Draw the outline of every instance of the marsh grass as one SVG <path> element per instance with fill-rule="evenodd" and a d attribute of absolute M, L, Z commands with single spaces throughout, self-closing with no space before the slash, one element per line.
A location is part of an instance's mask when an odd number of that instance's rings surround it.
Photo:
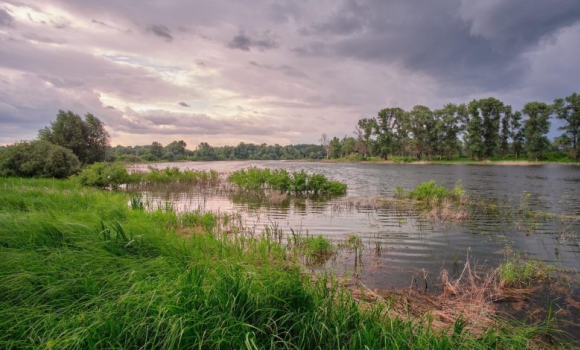
<path fill-rule="evenodd" d="M 346 184 L 335 181 L 330 181 L 322 174 L 309 174 L 304 171 L 296 172 L 291 173 L 284 169 L 276 169 L 272 170 L 268 168 L 262 169 L 255 167 L 250 167 L 246 169 L 242 169 L 232 172 L 226 180 L 242 189 L 250 191 L 267 190 L 274 190 L 284 193 L 305 194 L 344 194 L 347 188 Z"/>
<path fill-rule="evenodd" d="M 210 348 L 296 348 L 303 349 L 424 348 L 528 348 L 536 331 L 530 328 L 492 328 L 476 336 L 461 327 L 461 320 L 450 330 L 435 330 L 428 318 L 418 322 L 394 315 L 387 306 L 380 303 L 363 307 L 331 275 L 323 274 L 313 281 L 298 265 L 287 259 L 288 248 L 267 236 L 253 237 L 232 232 L 219 231 L 222 225 L 235 225 L 236 217 L 218 220 L 214 216 L 201 213 L 179 214 L 171 210 L 133 210 L 129 204 L 129 194 L 83 187 L 76 181 L 0 179 L 0 334 L 0 349 L 38 349 L 137 348 L 143 349 Z M 197 234 L 185 236 L 176 233 L 181 227 L 199 226 L 204 229 Z M 313 240 L 311 245 L 316 252 L 327 244 Z"/>
<path fill-rule="evenodd" d="M 545 282 L 550 280 L 553 268 L 545 263 L 532 258 L 527 257 L 514 252 L 508 252 L 506 258 L 499 268 L 502 285 L 508 287 L 523 287 L 531 285 L 533 283 Z"/>

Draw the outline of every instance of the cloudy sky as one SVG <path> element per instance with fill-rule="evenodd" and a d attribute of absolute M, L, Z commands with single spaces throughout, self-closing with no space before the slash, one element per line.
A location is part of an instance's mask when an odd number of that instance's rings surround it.
<path fill-rule="evenodd" d="M 548 101 L 580 91 L 580 0 L 209 0 L 205 1 L 155 0 L 0 0 L 0 145 L 35 137 L 38 129 L 48 124 L 62 108 L 83 114 L 89 111 L 106 123 L 115 144 L 145 144 L 183 139 L 193 148 L 202 140 L 214 145 L 245 143 L 316 143 L 322 132 L 336 136 L 351 135 L 358 118 L 372 116 L 383 107 L 411 108 L 419 103 L 436 109 L 448 102 L 467 102 L 474 98 L 494 96 L 519 109 L 530 100 Z"/>

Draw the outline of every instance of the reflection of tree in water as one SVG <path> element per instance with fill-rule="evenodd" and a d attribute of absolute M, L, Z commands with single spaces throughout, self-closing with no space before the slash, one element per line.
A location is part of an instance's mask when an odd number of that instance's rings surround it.
<path fill-rule="evenodd" d="M 250 209 L 272 208 L 281 209 L 285 212 L 294 209 L 298 212 L 311 212 L 313 213 L 322 212 L 326 209 L 329 202 L 341 195 L 291 195 L 277 191 L 233 191 L 228 194 L 228 198 L 232 203 L 240 205 L 246 205 Z"/>

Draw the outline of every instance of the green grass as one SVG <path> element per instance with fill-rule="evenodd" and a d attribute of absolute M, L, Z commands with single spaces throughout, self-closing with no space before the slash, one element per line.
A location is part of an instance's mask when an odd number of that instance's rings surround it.
<path fill-rule="evenodd" d="M 242 189 L 254 191 L 268 189 L 287 193 L 304 194 L 341 194 L 346 193 L 347 185 L 336 181 L 331 181 L 321 174 L 309 174 L 304 171 L 290 173 L 284 169 L 278 169 L 272 170 L 268 168 L 262 169 L 255 167 L 234 171 L 228 176 L 227 180 Z"/>
<path fill-rule="evenodd" d="M 207 171 L 203 170 L 198 171 L 189 169 L 181 170 L 177 167 L 167 167 L 163 169 L 158 169 L 154 167 L 149 167 L 147 173 L 138 173 L 140 172 L 129 173 L 123 163 L 95 163 L 84 168 L 74 179 L 83 185 L 104 188 L 110 187 L 116 189 L 121 185 L 125 184 L 142 183 L 159 183 L 163 184 L 172 183 L 192 184 L 203 183 L 216 183 L 219 179 L 219 175 L 216 171 L 212 170 Z"/>
<path fill-rule="evenodd" d="M 395 195 L 401 197 L 405 197 L 422 201 L 436 200 L 440 201 L 444 199 L 450 199 L 458 202 L 465 194 L 461 183 L 457 183 L 452 190 L 447 189 L 444 185 L 436 183 L 434 179 L 430 181 L 421 183 L 414 189 L 405 195 L 401 188 L 397 188 L 395 191 Z"/>
<path fill-rule="evenodd" d="M 522 257 L 519 254 L 515 253 L 507 257 L 501 265 L 500 270 L 501 281 L 504 286 L 509 287 L 520 287 L 527 286 L 535 282 L 542 282 L 548 280 L 552 271 L 551 267 L 540 261 L 534 259 Z"/>
<path fill-rule="evenodd" d="M 285 246 L 269 239 L 210 233 L 217 219 L 210 214 L 193 213 L 180 215 L 170 210 L 149 212 L 129 205 L 131 195 L 85 187 L 71 180 L 0 179 L 0 349 L 73 349 L 128 348 L 152 349 L 205 348 L 381 349 L 388 348 L 406 349 L 415 348 L 450 349 L 527 348 L 536 330 L 528 327 L 500 327 L 476 336 L 456 327 L 441 332 L 432 328 L 427 317 L 423 321 L 415 322 L 392 316 L 383 304 L 375 304 L 362 309 L 344 288 L 334 282 L 330 275 L 322 275 L 313 283 L 310 275 L 304 274 L 300 266 L 290 260 Z M 178 234 L 178 229 L 190 225 L 201 225 L 205 232 L 188 236 Z M 313 241 L 312 247 L 325 246 L 322 242 Z"/>

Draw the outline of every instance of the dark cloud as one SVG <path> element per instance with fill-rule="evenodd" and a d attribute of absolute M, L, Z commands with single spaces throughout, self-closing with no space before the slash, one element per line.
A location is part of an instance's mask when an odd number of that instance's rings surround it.
<path fill-rule="evenodd" d="M 278 48 L 279 44 L 275 40 L 271 38 L 268 32 L 263 33 L 260 37 L 253 38 L 241 32 L 235 36 L 227 45 L 229 48 L 242 50 L 245 51 L 249 51 L 254 48 L 260 51 L 263 51 Z"/>
<path fill-rule="evenodd" d="M 179 102 L 179 105 L 183 107 L 190 107 L 190 105 L 185 102 Z"/>
<path fill-rule="evenodd" d="M 167 26 L 163 25 L 151 25 L 146 28 L 148 32 L 165 39 L 166 41 L 170 42 L 174 39 L 169 28 Z"/>
<path fill-rule="evenodd" d="M 11 15 L 5 10 L 0 8 L 0 26 L 4 26 L 8 27 L 12 25 L 13 21 L 13 19 Z"/>
<path fill-rule="evenodd" d="M 520 83 L 529 66 L 523 55 L 541 43 L 543 39 L 580 20 L 580 2 L 573 0 L 558 0 L 554 3 L 541 0 L 523 0 L 503 2 L 444 0 L 435 2 L 428 0 L 410 2 L 406 1 L 385 1 L 373 0 L 359 4 L 353 1 L 347 1 L 324 22 L 317 22 L 302 30 L 304 34 L 326 36 L 327 40 L 323 45 L 320 41 L 293 49 L 297 54 L 315 56 L 343 56 L 376 63 L 399 64 L 411 70 L 423 72 L 438 79 L 447 85 L 459 85 L 482 89 L 501 89 Z"/>

